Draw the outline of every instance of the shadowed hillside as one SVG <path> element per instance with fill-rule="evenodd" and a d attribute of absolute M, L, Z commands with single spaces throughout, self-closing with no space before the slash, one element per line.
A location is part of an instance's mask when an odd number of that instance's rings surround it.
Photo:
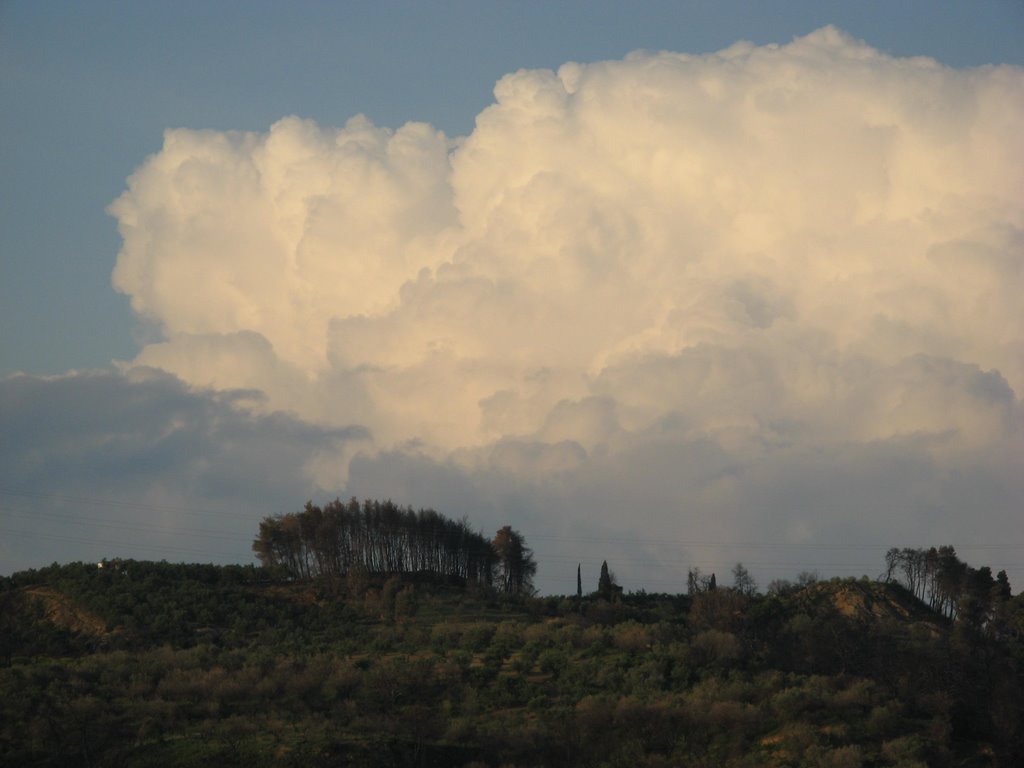
<path fill-rule="evenodd" d="M 574 766 L 607 765 L 858 766 L 1014 765 L 1022 753 L 1022 599 L 1013 597 L 985 627 L 973 628 L 940 616 L 899 585 L 847 580 L 793 587 L 765 596 L 720 587 L 687 595 L 622 594 L 542 598 L 506 596 L 478 585 L 458 587 L 427 579 L 356 575 L 305 581 L 275 580 L 267 569 L 123 561 L 114 569 L 87 564 L 56 566 L 3 579 L 0 595 L 0 763 L 12 765 L 139 765 Z"/>

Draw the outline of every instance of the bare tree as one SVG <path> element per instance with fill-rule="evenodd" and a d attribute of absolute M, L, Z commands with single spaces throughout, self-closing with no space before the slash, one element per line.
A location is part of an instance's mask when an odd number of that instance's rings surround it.
<path fill-rule="evenodd" d="M 741 563 L 737 562 L 732 570 L 733 580 L 733 588 L 738 592 L 747 596 L 754 596 L 757 592 L 757 586 L 756 582 L 750 573 Z"/>

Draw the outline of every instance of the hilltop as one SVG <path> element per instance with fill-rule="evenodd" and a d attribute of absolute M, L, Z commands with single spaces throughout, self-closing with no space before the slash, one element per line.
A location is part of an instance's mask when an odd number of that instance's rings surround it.
<path fill-rule="evenodd" d="M 795 602 L 810 611 L 835 610 L 845 617 L 862 623 L 883 622 L 895 622 L 926 629 L 934 635 L 950 629 L 951 623 L 912 595 L 898 584 L 848 579 L 812 584 L 792 596 Z"/>
<path fill-rule="evenodd" d="M 4 764 L 145 766 L 218 763 L 224 765 L 560 766 L 593 765 L 857 766 L 1014 765 L 1022 753 L 1022 599 L 1015 597 L 984 627 L 971 628 L 937 613 L 897 584 L 843 579 L 752 596 L 725 587 L 686 595 L 624 594 L 613 599 L 509 596 L 484 587 L 396 577 L 276 579 L 268 569 L 123 561 L 114 569 L 74 563 L 4 578 L 0 598 L 0 759 Z"/>

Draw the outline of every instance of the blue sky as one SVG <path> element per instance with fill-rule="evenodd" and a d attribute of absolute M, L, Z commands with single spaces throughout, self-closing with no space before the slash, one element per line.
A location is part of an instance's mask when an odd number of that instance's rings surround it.
<path fill-rule="evenodd" d="M 606 558 L 628 588 L 671 589 L 692 565 L 724 574 L 741 558 L 762 582 L 810 568 L 828 575 L 874 574 L 887 547 L 954 543 L 968 563 L 1008 568 L 1015 590 L 1021 582 L 1019 513 L 1024 504 L 1024 269 L 1023 159 L 1018 127 L 1024 120 L 1024 4 L 1017 2 L 454 2 L 440 3 L 0 2 L 0 573 L 61 560 L 117 556 L 245 562 L 259 518 L 339 495 L 384 498 L 466 517 L 489 532 L 511 522 L 537 548 L 542 591 L 575 590 L 575 564 L 594 572 Z"/>
<path fill-rule="evenodd" d="M 359 113 L 393 129 L 410 120 L 429 122 L 453 136 L 470 132 L 475 115 L 490 102 L 497 78 L 521 68 L 554 68 L 565 62 L 618 58 L 636 49 L 712 52 L 739 40 L 781 43 L 831 23 L 891 54 L 930 56 L 955 67 L 1024 62 L 1024 5 L 1014 0 L 971 2 L 651 2 L 645 3 L 589 2 L 294 3 L 252 2 L 0 2 L 0 174 L 4 202 L 0 214 L 0 375 L 20 371 L 44 374 L 99 367 L 134 355 L 136 325 L 126 299 L 109 288 L 119 242 L 114 222 L 103 210 L 124 188 L 125 179 L 145 157 L 159 149 L 166 127 L 262 130 L 284 115 L 296 115 L 334 126 Z"/>

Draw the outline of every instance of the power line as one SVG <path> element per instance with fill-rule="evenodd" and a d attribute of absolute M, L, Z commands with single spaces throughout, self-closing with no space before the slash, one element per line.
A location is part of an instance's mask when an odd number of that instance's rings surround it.
<path fill-rule="evenodd" d="M 118 542 L 107 540 L 99 540 L 44 533 L 38 533 L 4 528 L 0 528 L 0 533 L 32 539 L 43 539 L 111 548 L 122 547 L 159 552 L 170 552 L 223 559 L 237 558 L 238 553 L 212 552 L 195 550 L 173 546 L 150 544 L 149 545 L 136 542 Z"/>
<path fill-rule="evenodd" d="M 696 539 L 653 539 L 606 536 L 572 536 L 561 534 L 535 534 L 530 535 L 530 541 L 540 541 L 611 544 L 636 544 L 701 548 L 738 549 L 811 549 L 816 551 L 827 550 L 851 550 L 856 549 L 871 550 L 892 548 L 893 543 L 840 544 L 746 541 L 735 542 L 707 541 Z M 246 513 L 157 504 L 66 494 L 20 491 L 0 486 L 0 495 L 7 496 L 99 505 L 123 509 L 158 512 L 170 512 L 219 518 L 228 517 L 253 522 L 256 516 Z M 1015 549 L 1024 548 L 1024 543 L 1002 543 L 980 543 L 960 544 L 956 545 L 964 550 Z M 202 529 L 193 529 L 200 533 Z"/>
<path fill-rule="evenodd" d="M 198 509 L 186 507 L 109 499 L 85 496 L 12 490 L 11 488 L 0 487 L 0 495 L 12 497 L 18 497 L 105 506 L 116 508 L 157 512 L 169 512 L 185 514 L 220 517 L 233 517 L 252 521 L 254 515 L 250 514 L 220 510 Z"/>
<path fill-rule="evenodd" d="M 797 549 L 804 548 L 819 550 L 880 549 L 887 550 L 895 546 L 891 544 L 851 544 L 847 545 L 819 544 L 811 542 L 796 543 L 778 542 L 718 542 L 694 540 L 646 539 L 636 539 L 582 536 L 556 536 L 542 535 L 530 535 L 530 541 L 541 540 L 563 541 L 587 543 L 634 544 L 670 545 L 685 547 L 720 548 L 748 548 L 752 549 L 763 548 Z M 1011 549 L 1024 548 L 1024 544 L 1014 543 L 1006 543 L 994 544 L 982 543 L 976 544 L 962 545 L 964 549 Z"/>
<path fill-rule="evenodd" d="M 150 531 L 170 535 L 195 535 L 200 534 L 207 537 L 219 538 L 231 540 L 238 540 L 239 536 L 238 532 L 222 531 L 216 531 L 187 527 L 172 527 L 136 521 L 129 522 L 107 518 L 100 518 L 52 512 L 43 512 L 29 513 L 16 512 L 10 513 L 10 517 L 33 521 L 40 520 L 44 522 L 54 521 L 71 525 L 123 529 L 139 531 Z"/>
<path fill-rule="evenodd" d="M 635 545 L 740 551 L 753 550 L 819 552 L 854 551 L 887 551 L 892 545 L 876 544 L 829 544 L 778 542 L 736 542 L 632 538 L 608 536 L 573 536 L 561 534 L 534 534 L 530 540 L 555 543 Z M 94 525 L 100 527 L 173 536 L 199 536 L 233 541 L 238 537 L 232 532 L 182 526 L 168 527 L 142 521 L 127 521 L 50 510 L 32 513 L 7 512 L 12 517 L 83 526 Z M 183 514 L 221 518 L 228 517 L 252 523 L 256 522 L 252 514 L 137 502 L 78 495 L 22 491 L 0 486 L 0 496 L 96 505 L 123 510 Z M 758 559 L 747 564 L 753 567 L 773 569 L 813 568 L 877 570 L 882 561 L 867 563 L 838 563 Z M 618 558 L 619 567 L 646 568 L 671 568 L 679 566 L 706 567 L 731 566 L 735 561 L 697 559 L 650 559 Z M 209 556 L 213 554 L 223 558 L 237 557 L 236 553 L 212 553 L 174 546 L 142 544 L 136 541 L 116 545 L 154 551 Z M 112 547 L 115 542 L 65 536 L 57 534 L 7 530 L 6 532 L 19 536 Z M 985 543 L 957 544 L 958 551 L 1017 550 L 1024 545 L 1004 542 L 999 544 Z M 584 562 L 597 564 L 597 560 L 553 554 L 549 556 L 538 554 L 538 564 L 557 565 Z M 1021 565 L 1007 565 L 1003 569 L 1016 572 L 1024 569 Z M 1003 567 L 1002 563 L 992 563 L 997 567 Z"/>

